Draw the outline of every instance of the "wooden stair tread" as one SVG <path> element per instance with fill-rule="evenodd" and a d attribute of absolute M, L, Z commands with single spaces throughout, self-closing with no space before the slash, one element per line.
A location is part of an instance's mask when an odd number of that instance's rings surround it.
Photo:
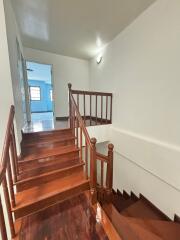
<path fill-rule="evenodd" d="M 66 191 L 76 186 L 89 181 L 87 180 L 86 179 L 83 171 L 78 171 L 80 172 L 73 173 L 69 176 L 65 177 L 62 179 L 58 179 L 45 184 L 43 184 L 39 186 L 31 188 L 22 192 L 17 193 L 15 197 L 16 197 L 16 206 L 13 210 L 13 211 L 17 210 L 17 209 L 31 204 L 35 202 L 41 201 L 43 199 L 53 195 L 57 193 Z"/>
<path fill-rule="evenodd" d="M 103 208 L 113 224 L 116 229 L 121 237 L 125 240 L 159 240 L 163 238 L 161 238 L 141 227 L 140 227 L 132 222 L 130 222 L 123 216 L 118 212 L 112 204 L 107 204 L 103 205 Z"/>
<path fill-rule="evenodd" d="M 45 138 L 46 139 L 39 139 L 39 142 L 38 143 L 33 140 L 23 140 L 22 144 L 24 148 L 25 147 L 34 147 L 32 146 L 37 147 L 35 146 L 40 147 L 41 145 L 43 146 L 47 144 L 52 143 L 50 144 L 55 143 L 62 142 L 70 140 L 74 140 L 75 138 L 76 137 L 72 136 L 72 134 L 68 134 L 70 135 L 66 135 L 61 138 L 62 137 L 56 136 L 55 136 L 51 139 L 50 140 Z"/>
<path fill-rule="evenodd" d="M 75 158 L 72 158 L 68 160 L 61 161 L 60 159 L 56 160 L 52 160 L 44 162 L 35 163 L 33 167 L 27 168 L 29 167 L 21 169 L 21 172 L 19 176 L 18 177 L 18 181 L 20 181 L 24 179 L 31 178 L 29 177 L 37 176 L 48 173 L 49 172 L 66 168 L 75 166 L 79 164 L 81 164 L 80 159 L 79 157 Z"/>
<path fill-rule="evenodd" d="M 129 217 L 133 217 L 145 219 L 151 219 L 162 220 L 166 220 L 164 217 L 148 205 L 147 203 L 140 199 L 135 203 L 127 208 L 120 213 L 123 215 Z"/>
<path fill-rule="evenodd" d="M 34 154 L 30 154 L 22 159 L 21 161 L 29 161 L 39 159 L 45 158 L 53 156 L 66 154 L 74 151 L 78 151 L 78 148 L 75 146 L 71 146 L 72 145 L 68 146 L 64 146 L 58 147 L 51 149 L 47 149 L 46 151 L 46 149 L 42 152 L 41 153 L 37 152 L 37 153 L 35 152 Z"/>
<path fill-rule="evenodd" d="M 31 132 L 22 132 L 22 134 L 23 138 L 27 138 L 28 137 L 30 138 L 34 137 L 34 138 L 38 136 L 38 137 L 42 137 L 43 139 L 43 137 L 52 136 L 59 135 L 57 136 L 63 135 L 61 136 L 68 134 L 72 134 L 72 129 L 68 128 L 64 128 L 66 129 L 52 129 L 44 131 L 43 129 L 43 131 Z"/>
<path fill-rule="evenodd" d="M 49 140 L 49 143 L 44 146 L 40 146 L 39 148 L 39 143 L 37 143 L 37 146 L 24 148 L 23 151 L 23 157 L 28 157 L 26 156 L 33 155 L 35 153 L 36 155 L 39 154 L 50 151 L 56 151 L 58 149 L 64 148 L 65 146 L 65 148 L 69 146 L 69 147 L 72 146 L 73 148 L 74 144 L 74 140 L 69 140 L 66 142 L 61 142 L 51 143 Z"/>
<path fill-rule="evenodd" d="M 22 191 L 26 189 L 31 188 L 38 185 L 44 184 L 48 182 L 54 181 L 56 179 L 61 179 L 78 171 L 83 170 L 84 164 L 86 163 L 82 162 L 75 165 L 70 166 L 66 168 L 59 169 L 57 168 L 56 170 L 52 171 L 48 171 L 45 173 L 37 175 L 31 177 L 27 177 L 16 183 L 17 191 Z"/>
<path fill-rule="evenodd" d="M 150 219 L 143 219 L 131 218 L 127 218 L 127 220 L 138 225 L 151 232 L 152 232 L 158 236 L 165 240 L 179 240 L 180 238 L 180 225 L 171 221 L 154 220 Z"/>
<path fill-rule="evenodd" d="M 83 162 L 82 163 L 76 164 L 73 165 L 66 168 L 62 168 L 51 171 L 49 171 L 45 173 L 36 175 L 32 177 L 27 177 L 27 178 L 20 181 L 18 182 L 29 181 L 32 179 L 36 179 L 34 178 L 38 179 L 45 176 L 59 172 L 62 172 L 66 170 L 67 169 L 69 169 L 74 168 L 78 166 L 82 166 L 86 163 Z"/>

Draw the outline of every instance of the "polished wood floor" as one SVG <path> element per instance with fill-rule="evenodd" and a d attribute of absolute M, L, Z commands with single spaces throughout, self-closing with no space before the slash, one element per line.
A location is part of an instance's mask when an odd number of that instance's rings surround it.
<path fill-rule="evenodd" d="M 33 121 L 29 123 L 28 123 L 24 126 L 23 131 L 25 133 L 40 132 L 44 131 L 48 131 L 60 129 L 64 129 L 69 128 L 69 122 L 65 120 L 66 121 L 56 121 L 52 119 L 46 120 L 40 119 L 42 120 Z"/>
<path fill-rule="evenodd" d="M 29 123 L 25 123 L 27 124 L 22 129 L 24 133 L 30 133 L 39 132 L 55 130 L 61 129 L 65 129 L 69 128 L 69 120 L 63 120 L 45 119 L 38 119 L 40 120 L 35 120 Z M 100 119 L 97 119 L 97 122 L 95 119 L 91 119 L 91 121 L 89 118 L 85 120 L 86 127 L 87 126 L 93 126 L 97 125 L 110 124 L 108 123 L 110 122 L 106 123 L 106 120 L 101 121 Z"/>
<path fill-rule="evenodd" d="M 16 239 L 23 240 L 107 240 L 109 239 L 105 232 L 101 223 L 101 219 L 99 219 L 96 213 L 93 208 L 90 204 L 86 195 L 82 194 L 77 196 L 62 203 L 57 204 L 37 213 L 25 217 L 21 220 L 21 224 L 20 228 L 19 235 Z"/>

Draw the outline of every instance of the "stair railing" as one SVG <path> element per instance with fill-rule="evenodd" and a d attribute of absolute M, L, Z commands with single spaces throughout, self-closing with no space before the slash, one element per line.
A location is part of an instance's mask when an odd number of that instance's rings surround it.
<path fill-rule="evenodd" d="M 90 138 L 89 134 L 86 128 L 84 120 L 80 113 L 78 104 L 75 100 L 73 95 L 74 91 L 71 84 L 68 84 L 69 92 L 69 108 L 70 124 L 73 134 L 75 138 L 75 142 L 76 146 L 80 149 L 80 158 L 82 162 L 85 162 L 85 172 L 87 179 L 90 179 L 90 187 L 92 199 L 92 203 L 96 203 L 97 199 L 97 190 L 104 191 L 106 192 L 108 196 L 112 193 L 113 175 L 113 150 L 114 146 L 111 144 L 108 145 L 108 156 L 101 154 L 96 151 L 96 138 Z M 101 184 L 98 184 L 97 179 L 97 160 L 101 160 L 101 167 L 102 167 L 100 172 L 101 176 Z M 107 165 L 106 180 L 104 185 L 104 166 L 105 162 Z"/>
<path fill-rule="evenodd" d="M 94 125 L 111 124 L 112 122 L 112 93 L 98 92 L 91 91 L 73 90 L 71 88 L 71 93 L 76 97 L 74 98 L 76 101 L 78 109 L 81 114 L 81 116 L 85 123 L 88 122 L 88 125 Z M 71 87 L 71 85 L 68 86 Z"/>
<path fill-rule="evenodd" d="M 2 155 L 0 166 L 0 188 L 1 186 L 0 195 L 0 231 L 2 239 L 3 240 L 7 240 L 7 232 L 4 215 L 5 217 L 5 207 L 6 209 L 7 215 L 9 223 L 11 235 L 12 239 L 13 238 L 15 237 L 15 229 L 14 225 L 12 212 L 12 208 L 16 206 L 14 188 L 12 183 L 17 181 L 17 176 L 19 172 L 18 169 L 17 155 L 15 138 L 14 129 L 14 124 L 13 124 L 15 109 L 14 111 L 14 106 L 11 106 L 8 122 L 6 132 L 5 138 Z M 2 197 L 4 197 L 5 202 L 3 205 L 2 202 Z"/>

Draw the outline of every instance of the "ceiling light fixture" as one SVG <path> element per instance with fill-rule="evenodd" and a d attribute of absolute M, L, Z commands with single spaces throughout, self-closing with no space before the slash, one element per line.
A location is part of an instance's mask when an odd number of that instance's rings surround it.
<path fill-rule="evenodd" d="M 97 64 L 100 64 L 102 60 L 102 55 L 98 55 L 96 59 Z"/>

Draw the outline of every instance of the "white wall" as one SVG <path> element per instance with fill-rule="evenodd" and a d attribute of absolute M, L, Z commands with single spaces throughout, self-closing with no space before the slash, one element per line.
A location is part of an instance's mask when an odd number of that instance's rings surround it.
<path fill-rule="evenodd" d="M 90 64 L 90 89 L 95 90 L 113 92 L 114 96 L 113 101 L 113 126 L 110 139 L 115 145 L 116 152 L 115 165 L 115 187 L 133 189 L 133 185 L 137 192 L 142 192 L 151 200 L 171 217 L 175 212 L 180 215 L 180 176 L 179 172 L 180 166 L 180 96 L 179 92 L 180 86 L 180 24 L 180 0 L 158 0 L 107 46 L 103 51 L 103 61 L 99 66 L 93 58 Z"/>
<path fill-rule="evenodd" d="M 1 65 L 0 70 L 0 81 L 1 85 L 0 92 L 0 118 L 1 116 L 0 125 L 0 158 L 1 158 L 5 135 L 7 124 L 9 113 L 10 107 L 13 103 L 14 105 L 13 98 L 12 86 L 11 77 L 10 66 L 9 57 L 6 28 L 5 21 L 5 15 L 4 11 L 3 0 L 0 0 L 0 61 Z M 8 228 L 8 236 L 10 240 L 10 233 Z M 4 197 L 2 200 L 3 206 L 4 204 Z M 6 221 L 7 224 L 7 215 L 5 215 Z M 2 190 L 0 186 L 0 188 L 0 193 Z M 1 235 L 0 238 L 1 240 Z M 0 160 L 1 163 L 1 159 Z"/>
<path fill-rule="evenodd" d="M 16 21 L 15 15 L 10 0 L 5 0 L 4 2 L 5 14 L 6 22 L 7 38 L 8 42 L 9 56 L 11 71 L 12 84 L 13 88 L 13 92 L 15 108 L 15 113 L 17 128 L 18 133 L 18 137 L 19 143 L 21 140 L 21 130 L 24 125 L 24 121 L 23 104 L 22 95 L 24 92 L 23 84 L 21 83 L 18 68 L 18 56 L 16 40 L 17 38 L 20 45 L 21 52 L 23 53 L 23 49 L 20 36 L 18 27 Z"/>
<path fill-rule="evenodd" d="M 69 57 L 59 55 L 33 49 L 25 48 L 24 51 L 25 56 L 27 60 L 34 61 L 47 64 L 52 64 L 53 72 L 54 93 L 55 105 L 55 115 L 56 117 L 60 117 L 69 116 L 68 109 L 68 90 L 67 85 L 68 83 L 72 83 L 72 88 L 75 89 L 82 89 L 86 90 L 89 89 L 89 65 L 88 61 Z"/>
<path fill-rule="evenodd" d="M 0 92 L 0 114 L 1 118 L 0 125 L 0 155 L 1 157 L 5 134 L 6 129 L 9 113 L 10 107 L 13 103 L 13 97 L 12 90 L 11 77 L 10 68 L 9 57 L 7 41 L 7 36 L 5 22 L 5 17 L 3 4 L 3 0 L 0 0 L 0 61 L 1 65 L 0 70 L 0 81 L 1 85 Z"/>

